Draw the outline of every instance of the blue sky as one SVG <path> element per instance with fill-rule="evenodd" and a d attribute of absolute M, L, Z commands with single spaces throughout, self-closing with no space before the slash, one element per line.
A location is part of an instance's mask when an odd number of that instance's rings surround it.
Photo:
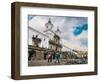
<path fill-rule="evenodd" d="M 29 22 L 32 18 L 33 20 L 33 16 L 31 15 L 29 16 L 28 17 Z"/>
<path fill-rule="evenodd" d="M 74 32 L 72 33 L 76 36 L 80 35 L 83 31 L 87 31 L 88 29 L 88 24 L 81 24 L 83 25 L 76 26 Z"/>
<path fill-rule="evenodd" d="M 48 20 L 50 17 L 53 24 L 54 25 L 53 30 L 56 30 L 58 25 L 59 27 L 59 28 L 61 31 L 61 37 L 64 41 L 64 43 L 65 41 L 67 45 L 68 43 L 70 47 L 76 48 L 79 47 L 77 48 L 82 48 L 87 49 L 88 41 L 88 18 L 86 17 L 76 17 L 62 16 L 63 17 L 59 16 L 40 16 L 30 15 L 29 17 L 28 15 L 29 25 L 30 26 L 41 32 L 42 32 L 46 29 L 45 26 L 45 22 L 46 24 Z"/>

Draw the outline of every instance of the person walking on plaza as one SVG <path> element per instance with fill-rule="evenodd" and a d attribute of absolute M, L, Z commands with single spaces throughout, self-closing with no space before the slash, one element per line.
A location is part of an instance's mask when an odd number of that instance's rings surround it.
<path fill-rule="evenodd" d="M 58 52 L 56 52 L 55 57 L 55 63 L 60 63 L 60 53 Z"/>
<path fill-rule="evenodd" d="M 48 61 L 48 63 L 52 62 L 52 54 L 49 52 L 47 57 Z"/>

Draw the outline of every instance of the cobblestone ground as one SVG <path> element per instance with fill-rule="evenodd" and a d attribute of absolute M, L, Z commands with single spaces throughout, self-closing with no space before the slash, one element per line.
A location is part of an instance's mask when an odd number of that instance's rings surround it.
<path fill-rule="evenodd" d="M 66 65 L 79 64 L 87 64 L 88 63 L 87 60 L 83 61 L 80 59 L 74 59 L 76 60 L 70 59 L 65 60 L 67 59 L 60 59 L 60 63 L 55 62 L 55 60 L 52 60 L 52 62 L 48 63 L 48 60 L 33 60 L 28 62 L 28 66 L 43 66 L 56 65 Z"/>
<path fill-rule="evenodd" d="M 28 64 L 30 66 L 41 66 L 54 65 L 65 65 L 67 61 L 65 60 L 67 59 L 60 59 L 60 63 L 55 62 L 55 60 L 51 61 L 53 62 L 48 63 L 48 60 L 37 60 L 29 61 Z"/>

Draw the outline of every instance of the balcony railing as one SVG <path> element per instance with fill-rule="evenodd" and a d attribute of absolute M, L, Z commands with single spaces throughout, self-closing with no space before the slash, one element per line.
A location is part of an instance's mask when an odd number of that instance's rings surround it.
<path fill-rule="evenodd" d="M 62 46 L 58 41 L 58 43 L 52 40 L 49 40 L 49 43 L 62 48 Z"/>

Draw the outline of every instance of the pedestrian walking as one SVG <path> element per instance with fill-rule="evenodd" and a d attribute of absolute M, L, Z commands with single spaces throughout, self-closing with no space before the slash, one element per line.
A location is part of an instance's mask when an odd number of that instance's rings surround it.
<path fill-rule="evenodd" d="M 48 61 L 48 63 L 52 62 L 52 54 L 49 52 L 47 57 Z"/>
<path fill-rule="evenodd" d="M 55 63 L 60 63 L 60 53 L 58 52 L 56 52 L 55 57 Z"/>

